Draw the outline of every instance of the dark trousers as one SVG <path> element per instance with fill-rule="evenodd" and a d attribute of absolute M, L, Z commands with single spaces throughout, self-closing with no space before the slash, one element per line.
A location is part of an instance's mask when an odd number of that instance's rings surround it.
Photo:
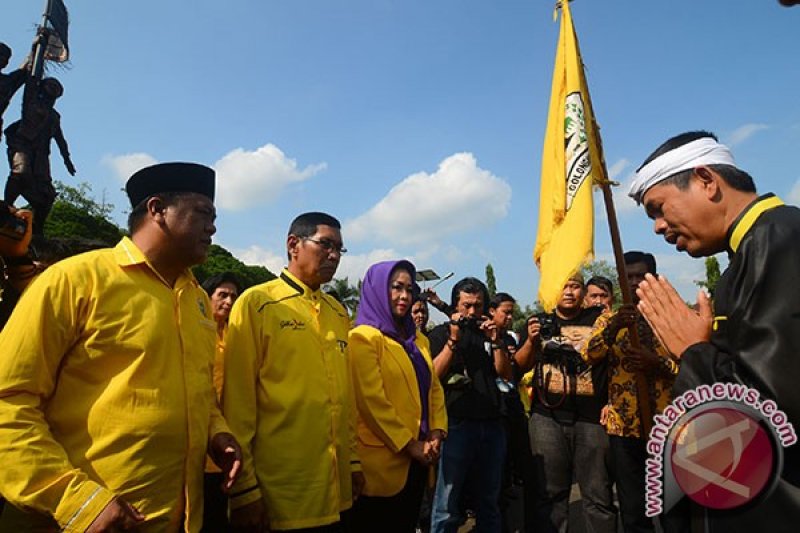
<path fill-rule="evenodd" d="M 476 515 L 476 533 L 495 533 L 501 530 L 501 522 L 498 502 L 500 493 L 506 449 L 506 435 L 501 419 L 477 420 L 450 417 L 448 424 L 448 436 L 443 445 L 439 465 L 439 474 L 435 490 L 431 529 L 432 533 L 456 533 L 463 520 L 462 506 L 464 494 L 470 494 Z"/>
<path fill-rule="evenodd" d="M 651 532 L 655 531 L 653 520 L 646 516 L 645 495 L 646 486 L 645 481 L 645 463 L 648 456 L 646 449 L 646 441 L 635 437 L 622 437 L 610 435 L 609 437 L 613 468 L 624 531 L 628 533 Z"/>
<path fill-rule="evenodd" d="M 578 421 L 573 424 L 561 424 L 549 416 L 533 413 L 530 420 L 530 440 L 534 463 L 536 502 L 534 506 L 536 532 L 566 532 L 568 527 L 569 498 L 573 477 L 577 482 L 580 489 L 587 530 L 598 533 L 616 533 L 616 509 L 613 503 L 612 486 L 609 474 L 610 460 L 607 435 L 603 427 L 596 423 Z"/>
<path fill-rule="evenodd" d="M 390 497 L 361 496 L 355 503 L 352 510 L 350 524 L 350 533 L 374 533 L 379 531 L 383 533 L 414 533 L 419 514 L 422 497 L 425 486 L 428 469 L 413 460 L 410 465 L 405 485 L 399 493 Z"/>
<path fill-rule="evenodd" d="M 228 504 L 228 498 L 226 494 L 222 492 L 221 485 L 224 480 L 224 474 L 220 473 L 206 473 L 204 476 L 204 507 L 202 533 L 211 533 L 228 531 L 229 525 L 227 512 Z"/>
<path fill-rule="evenodd" d="M 528 420 L 521 403 L 517 399 L 518 407 L 510 402 L 507 403 L 508 413 L 504 420 L 507 437 L 507 453 L 503 477 L 503 486 L 499 503 L 502 517 L 502 532 L 512 532 L 512 524 L 509 524 L 509 509 L 511 505 L 512 494 L 516 487 L 521 487 L 521 494 L 523 501 L 523 531 L 534 531 L 532 510 L 535 500 L 533 466 L 533 459 L 531 453 L 528 429 Z M 515 388 L 512 394 L 517 393 Z"/>

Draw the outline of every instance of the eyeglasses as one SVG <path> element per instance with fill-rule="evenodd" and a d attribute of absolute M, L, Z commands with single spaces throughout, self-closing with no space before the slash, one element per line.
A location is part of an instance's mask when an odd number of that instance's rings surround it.
<path fill-rule="evenodd" d="M 326 239 L 318 240 L 314 239 L 310 237 L 302 237 L 303 240 L 311 241 L 321 247 L 326 253 L 330 253 L 334 251 L 340 255 L 347 253 L 347 249 L 342 245 Z"/>

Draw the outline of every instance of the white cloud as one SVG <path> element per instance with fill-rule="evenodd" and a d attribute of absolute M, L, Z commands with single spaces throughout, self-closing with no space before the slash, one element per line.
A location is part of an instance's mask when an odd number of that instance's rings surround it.
<path fill-rule="evenodd" d="M 154 157 L 146 153 L 140 152 L 115 156 L 109 155 L 102 158 L 102 163 L 111 169 L 117 179 L 123 182 L 127 181 L 130 176 L 137 171 L 148 166 L 155 165 L 158 161 Z"/>
<path fill-rule="evenodd" d="M 409 256 L 399 255 L 394 249 L 375 249 L 363 254 L 353 254 L 349 253 L 343 256 L 338 268 L 335 277 L 341 279 L 346 277 L 352 285 L 357 284 L 358 280 L 363 279 L 367 269 L 373 264 L 380 261 L 403 259 L 407 259 L 414 263 L 414 257 Z"/>
<path fill-rule="evenodd" d="M 506 216 L 511 198 L 511 187 L 502 179 L 479 167 L 473 153 L 457 153 L 443 160 L 435 173 L 418 172 L 407 177 L 391 189 L 386 196 L 365 213 L 346 223 L 343 233 L 350 239 L 357 241 L 375 239 L 398 244 L 420 244 L 429 243 L 450 235 L 477 227 L 484 227 Z"/>
<path fill-rule="evenodd" d="M 610 180 L 614 180 L 631 164 L 626 158 L 622 158 L 614 163 L 608 170 L 608 177 Z"/>
<path fill-rule="evenodd" d="M 788 203 L 798 206 L 800 206 L 800 178 L 795 183 L 788 195 L 787 200 Z"/>
<path fill-rule="evenodd" d="M 750 123 L 743 125 L 731 132 L 727 139 L 727 144 L 731 147 L 738 145 L 750 138 L 751 136 L 760 131 L 767 129 L 769 126 L 765 124 L 755 123 Z"/>
<path fill-rule="evenodd" d="M 288 260 L 284 251 L 280 253 L 269 250 L 257 245 L 252 245 L 244 249 L 230 249 L 231 253 L 245 264 L 252 265 L 259 265 L 264 266 L 276 275 L 284 268 Z"/>
<path fill-rule="evenodd" d="M 278 147 L 270 143 L 252 151 L 247 151 L 241 148 L 234 149 L 224 156 L 213 165 L 217 172 L 218 195 L 217 203 L 221 208 L 239 210 L 269 203 L 275 200 L 287 185 L 308 179 L 326 168 L 326 163 L 313 164 L 299 170 L 296 160 L 288 158 Z"/>

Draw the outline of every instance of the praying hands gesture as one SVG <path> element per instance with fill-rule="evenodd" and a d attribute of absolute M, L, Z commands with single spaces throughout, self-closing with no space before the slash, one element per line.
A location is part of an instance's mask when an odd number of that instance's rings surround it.
<path fill-rule="evenodd" d="M 713 316 L 709 296 L 701 290 L 698 294 L 698 311 L 691 309 L 680 297 L 677 292 L 664 276 L 655 276 L 646 273 L 645 280 L 640 283 L 636 293 L 640 299 L 638 308 L 649 324 L 664 347 L 676 357 L 681 357 L 685 350 L 695 344 L 709 341 Z"/>

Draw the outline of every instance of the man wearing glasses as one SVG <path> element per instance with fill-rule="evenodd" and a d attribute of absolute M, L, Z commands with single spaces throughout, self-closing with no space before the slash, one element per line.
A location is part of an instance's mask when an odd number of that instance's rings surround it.
<path fill-rule="evenodd" d="M 287 239 L 288 265 L 275 280 L 250 288 L 235 303 L 231 313 L 226 341 L 223 404 L 232 431 L 241 441 L 244 455 L 242 475 L 230 493 L 231 523 L 239 531 L 283 530 L 325 532 L 343 532 L 340 513 L 350 508 L 363 487 L 363 477 L 355 449 L 355 415 L 347 358 L 347 341 L 350 322 L 346 311 L 335 299 L 320 290 L 320 286 L 333 278 L 344 250 L 338 219 L 323 213 L 304 213 L 292 221 Z"/>

